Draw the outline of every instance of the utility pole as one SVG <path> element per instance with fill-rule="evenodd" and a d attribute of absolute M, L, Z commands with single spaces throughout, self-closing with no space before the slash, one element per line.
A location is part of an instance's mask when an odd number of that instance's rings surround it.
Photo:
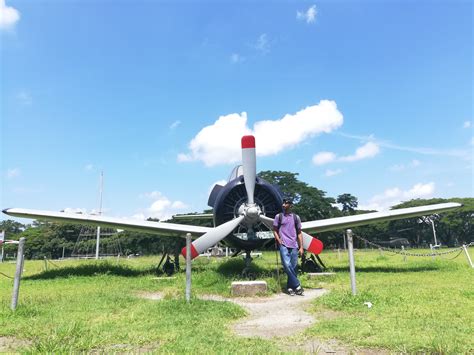
<path fill-rule="evenodd" d="M 101 216 L 102 210 L 102 205 L 103 185 L 103 171 L 101 171 L 100 180 L 100 192 L 99 209 L 99 213 L 98 211 L 99 216 Z M 98 226 L 97 229 L 96 249 L 96 253 L 95 258 L 96 260 L 99 259 L 100 238 L 100 226 Z"/>

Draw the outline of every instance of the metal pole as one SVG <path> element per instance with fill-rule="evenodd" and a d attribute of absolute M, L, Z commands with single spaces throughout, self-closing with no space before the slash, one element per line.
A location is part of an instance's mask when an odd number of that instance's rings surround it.
<path fill-rule="evenodd" d="M 100 217 L 102 212 L 102 208 L 103 188 L 103 171 L 101 171 L 100 180 L 100 192 L 99 211 L 99 215 Z M 98 226 L 97 229 L 96 251 L 96 254 L 95 259 L 98 260 L 99 258 L 100 237 L 100 226 Z"/>
<path fill-rule="evenodd" d="M 95 259 L 97 260 L 99 259 L 99 255 L 100 239 L 100 226 L 98 226 L 97 229 L 96 247 Z"/>
<path fill-rule="evenodd" d="M 14 280 L 14 284 L 12 297 L 11 308 L 13 311 L 16 309 L 18 301 L 20 283 L 23 266 L 24 252 L 23 253 L 24 248 L 25 238 L 23 237 L 19 239 L 18 251 L 17 262 L 15 275 Z"/>
<path fill-rule="evenodd" d="M 406 253 L 405 255 L 405 250 L 404 246 L 401 246 L 403 257 L 404 262 L 408 261 L 407 260 Z"/>
<path fill-rule="evenodd" d="M 3 263 L 4 255 L 4 248 L 3 244 L 5 235 L 5 231 L 3 229 L 0 233 L 0 244 L 2 245 L 1 250 L 0 263 Z"/>
<path fill-rule="evenodd" d="M 191 234 L 187 232 L 186 239 L 186 292 L 185 294 L 186 298 L 186 302 L 190 303 L 191 293 L 191 245 L 192 241 Z"/>
<path fill-rule="evenodd" d="M 338 260 L 341 260 L 341 255 L 339 247 L 337 250 Z"/>
<path fill-rule="evenodd" d="M 470 257 L 469 252 L 466 246 L 467 245 L 463 245 L 463 248 L 465 252 L 466 256 L 471 267 L 472 268 L 474 268 L 474 265 Z"/>
<path fill-rule="evenodd" d="M 356 286 L 355 271 L 354 252 L 353 247 L 353 243 L 352 230 L 348 229 L 346 232 L 347 237 L 348 249 L 349 253 L 350 271 L 350 277 L 352 293 L 354 295 L 356 295 Z"/>
<path fill-rule="evenodd" d="M 438 245 L 436 234 L 434 222 L 434 220 L 430 218 L 431 224 L 432 224 L 432 228 L 433 232 L 434 240 L 435 245 L 433 246 L 437 247 Z"/>
<path fill-rule="evenodd" d="M 344 250 L 347 250 L 346 241 L 346 236 L 344 232 L 343 235 L 343 240 Z"/>

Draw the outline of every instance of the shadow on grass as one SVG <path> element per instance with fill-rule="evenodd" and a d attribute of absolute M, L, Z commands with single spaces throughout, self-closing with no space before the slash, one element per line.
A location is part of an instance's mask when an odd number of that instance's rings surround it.
<path fill-rule="evenodd" d="M 24 277 L 24 280 L 38 280 L 60 278 L 64 278 L 76 276 L 88 276 L 111 275 L 129 277 L 133 277 L 156 273 L 156 267 L 150 267 L 146 269 L 137 270 L 123 265 L 117 265 L 106 263 L 99 264 L 96 264 L 73 266 L 64 267 L 51 269 L 31 276 Z"/>
<path fill-rule="evenodd" d="M 231 259 L 219 265 L 216 270 L 219 273 L 224 276 L 232 279 L 236 277 L 242 277 L 242 273 L 245 268 L 245 261 L 240 258 L 238 259 Z M 250 263 L 249 271 L 253 277 L 259 278 L 266 277 L 271 277 L 273 273 L 271 270 L 265 269 L 259 266 L 254 263 Z"/>
<path fill-rule="evenodd" d="M 366 266 L 358 267 L 356 264 L 356 272 L 371 272 L 378 273 L 376 272 L 385 273 L 395 273 L 416 272 L 437 271 L 441 268 L 435 265 L 430 266 L 424 265 L 426 266 L 408 267 L 386 267 L 370 266 Z M 334 272 L 349 272 L 349 266 L 345 267 L 332 267 L 328 269 Z"/>

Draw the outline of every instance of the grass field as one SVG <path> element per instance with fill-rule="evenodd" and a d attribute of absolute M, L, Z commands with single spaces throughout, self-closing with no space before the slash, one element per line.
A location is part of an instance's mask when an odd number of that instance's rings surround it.
<path fill-rule="evenodd" d="M 195 297 L 200 294 L 216 294 L 230 296 L 230 283 L 239 278 L 243 263 L 242 259 L 200 258 L 193 262 L 193 301 L 188 305 L 184 300 L 185 275 L 182 271 L 171 278 L 157 277 L 155 268 L 160 258 L 143 258 L 100 261 L 54 261 L 45 272 L 44 261 L 27 261 L 21 286 L 19 304 L 15 313 L 10 310 L 12 280 L 0 275 L 0 337 L 15 337 L 21 346 L 17 351 L 36 352 L 127 352 L 272 353 L 281 351 L 283 342 L 287 345 L 292 339 L 278 340 L 248 339 L 234 336 L 229 329 L 231 322 L 244 316 L 245 312 L 237 305 L 226 302 L 203 301 Z M 381 349 L 399 353 L 411 353 L 415 352 L 456 354 L 474 352 L 474 269 L 470 268 L 464 253 L 451 260 L 457 253 L 450 254 L 443 258 L 411 257 L 404 263 L 402 256 L 374 251 L 356 251 L 357 296 L 351 296 L 347 255 L 329 251 L 322 254 L 322 259 L 337 275 L 319 280 L 310 280 L 306 275 L 302 276 L 303 285 L 308 288 L 324 287 L 332 292 L 312 302 L 311 311 L 319 321 L 294 339 L 336 339 L 348 346 Z M 267 252 L 253 263 L 258 278 L 268 281 L 269 293 L 281 292 L 275 276 L 275 253 Z M 166 296 L 159 301 L 142 298 L 141 293 L 160 292 Z M 13 276 L 15 267 L 14 263 L 2 263 L 0 273 Z M 374 305 L 369 309 L 363 302 L 370 302 Z M 470 248 L 470 256 L 474 259 L 474 248 Z"/>

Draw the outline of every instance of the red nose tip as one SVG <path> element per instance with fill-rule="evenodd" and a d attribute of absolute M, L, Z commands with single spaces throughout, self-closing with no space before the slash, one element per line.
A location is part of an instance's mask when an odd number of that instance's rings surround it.
<path fill-rule="evenodd" d="M 249 148 L 255 148 L 255 137 L 252 135 L 246 135 L 248 136 L 243 136 L 241 140 L 242 149 Z"/>
<path fill-rule="evenodd" d="M 191 259 L 193 259 L 199 255 L 198 251 L 195 248 L 193 244 L 191 244 Z M 183 248 L 182 249 L 181 253 L 186 259 L 186 247 L 185 247 Z"/>
<path fill-rule="evenodd" d="M 307 250 L 316 255 L 320 254 L 322 251 L 324 246 L 322 242 L 319 240 L 315 238 L 312 238 L 312 240 Z"/>

